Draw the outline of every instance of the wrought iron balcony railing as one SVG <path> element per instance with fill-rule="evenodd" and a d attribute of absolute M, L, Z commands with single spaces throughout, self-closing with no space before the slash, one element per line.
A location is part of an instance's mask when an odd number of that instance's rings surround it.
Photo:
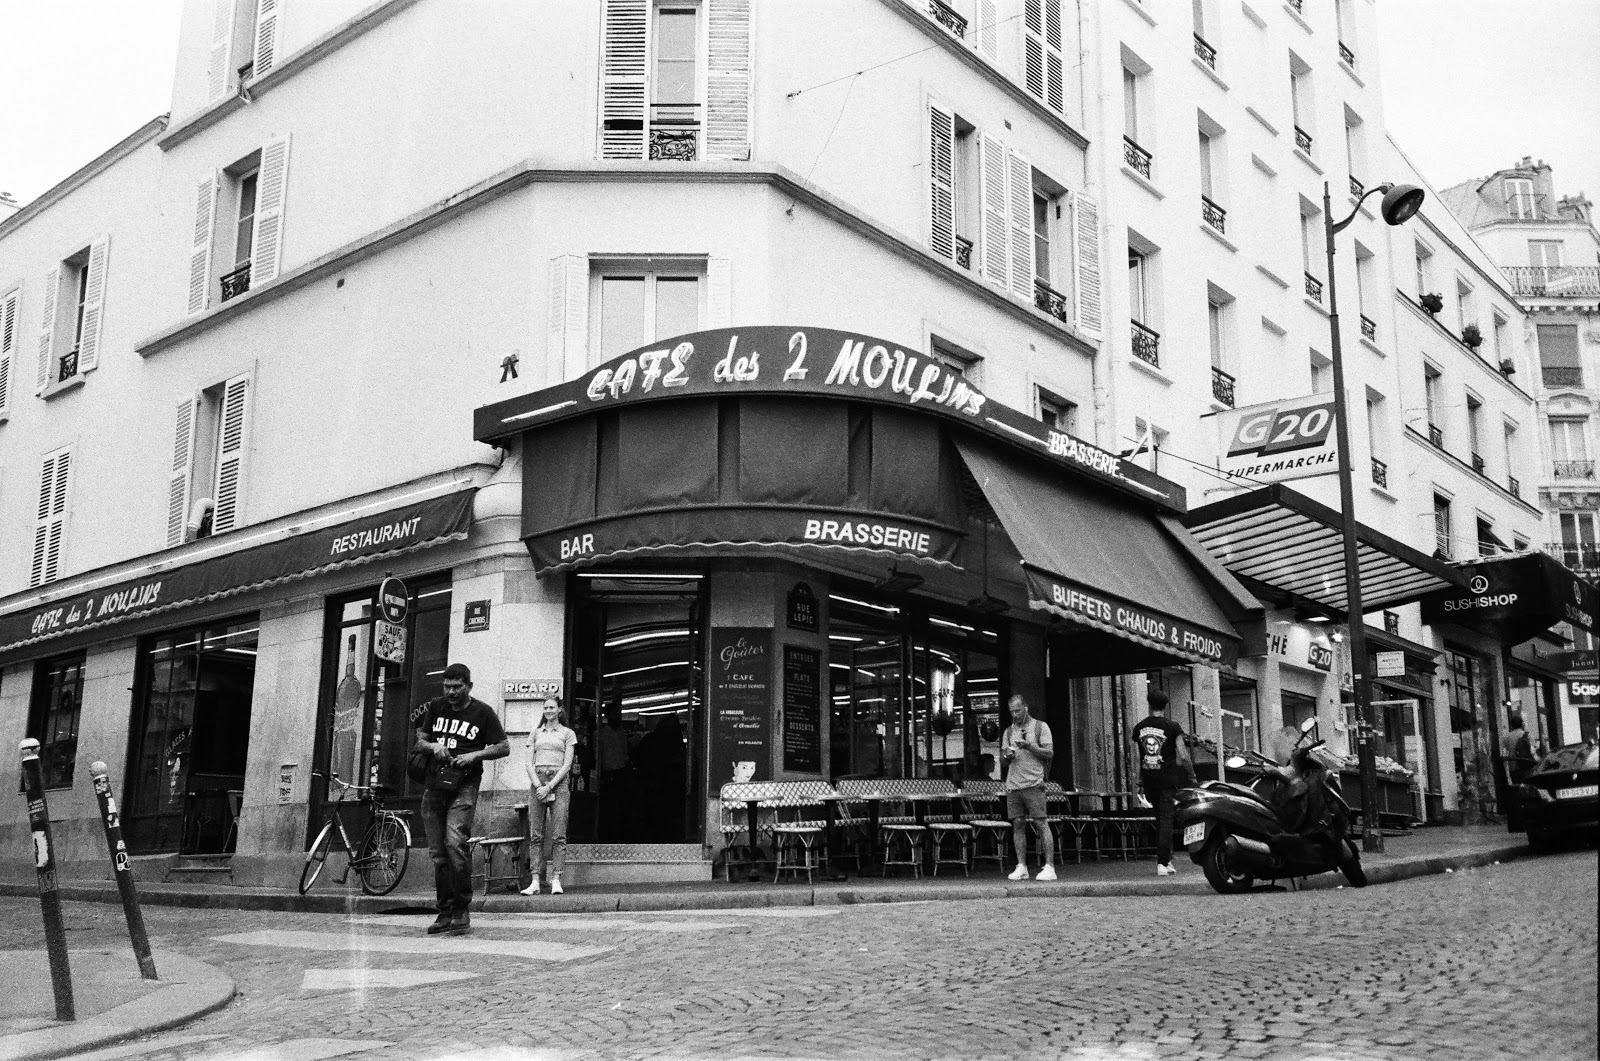
<path fill-rule="evenodd" d="M 695 161 L 697 154 L 698 129 L 693 127 L 651 127 L 650 134 L 648 158 L 653 161 Z"/>
<path fill-rule="evenodd" d="M 1152 155 L 1127 136 L 1124 136 L 1124 162 L 1139 175 L 1148 179 L 1151 174 Z"/>
<path fill-rule="evenodd" d="M 964 39 L 967 23 L 966 19 L 940 0 L 928 0 L 928 13 L 930 17 L 959 39 Z"/>
<path fill-rule="evenodd" d="M 1216 366 L 1212 366 L 1212 393 L 1215 400 L 1229 407 L 1233 407 L 1235 403 L 1235 377 Z"/>
<path fill-rule="evenodd" d="M 1034 302 L 1037 308 L 1063 322 L 1070 322 L 1066 296 L 1052 288 L 1042 280 L 1036 279 L 1034 286 Z"/>
<path fill-rule="evenodd" d="M 971 270 L 971 258 L 974 245 L 972 240 L 958 235 L 955 238 L 955 256 L 956 264 L 964 269 Z"/>
<path fill-rule="evenodd" d="M 1520 482 L 1515 476 L 1508 476 L 1508 492 L 1514 496 L 1520 498 Z"/>
<path fill-rule="evenodd" d="M 1225 234 L 1226 228 L 1226 209 L 1218 205 L 1208 197 L 1202 195 L 1202 220 L 1220 234 Z"/>
<path fill-rule="evenodd" d="M 1564 297 L 1600 297 L 1600 266 L 1520 266 L 1505 268 L 1515 294 L 1522 296 L 1559 298 Z"/>
<path fill-rule="evenodd" d="M 1387 464 L 1374 456 L 1371 460 L 1371 474 L 1373 483 L 1380 488 L 1388 489 Z"/>
<path fill-rule="evenodd" d="M 73 378 L 78 373 L 79 355 L 79 348 L 74 348 L 58 359 L 57 376 L 56 382 L 61 383 Z"/>
<path fill-rule="evenodd" d="M 221 277 L 221 300 L 225 302 L 241 294 L 245 293 L 250 289 L 251 269 L 251 263 L 247 261 L 244 265 L 232 272 Z"/>
<path fill-rule="evenodd" d="M 1194 47 L 1196 56 L 1210 68 L 1215 70 L 1217 54 L 1216 49 L 1207 42 L 1200 35 L 1194 34 Z"/>
<path fill-rule="evenodd" d="M 1444 434 L 1442 428 L 1437 425 L 1430 422 L 1428 425 L 1428 437 L 1431 444 L 1437 448 L 1444 449 Z"/>
<path fill-rule="evenodd" d="M 1362 337 L 1370 341 L 1376 341 L 1376 323 L 1365 315 L 1360 315 L 1360 327 Z"/>
<path fill-rule="evenodd" d="M 1476 453 L 1471 453 L 1471 464 L 1474 471 L 1481 475 L 1485 474 L 1486 462 L 1482 456 Z"/>
<path fill-rule="evenodd" d="M 1579 571 L 1591 571 L 1600 570 L 1600 543 L 1576 542 L 1545 543 L 1544 552 L 1561 560 L 1564 565 L 1571 569 Z"/>
<path fill-rule="evenodd" d="M 1595 472 L 1595 460 L 1559 460 L 1553 462 L 1553 477 L 1560 479 L 1593 479 Z"/>
<path fill-rule="evenodd" d="M 1303 11 L 1303 0 L 1287 0 L 1288 4 L 1298 13 Z"/>
<path fill-rule="evenodd" d="M 1306 296 L 1319 304 L 1321 303 L 1323 286 L 1322 281 L 1308 273 L 1304 275 Z"/>
<path fill-rule="evenodd" d="M 1313 142 L 1312 136 L 1302 128 L 1297 125 L 1294 128 L 1295 144 L 1299 149 L 1307 154 L 1311 153 Z"/>
<path fill-rule="evenodd" d="M 1353 175 L 1349 175 L 1349 187 L 1351 197 L 1358 200 L 1365 194 L 1365 184 Z"/>
<path fill-rule="evenodd" d="M 1581 367 L 1552 367 L 1546 366 L 1541 369 L 1542 381 L 1546 387 L 1582 387 L 1584 383 L 1583 376 L 1583 371 Z"/>
<path fill-rule="evenodd" d="M 1132 333 L 1132 351 L 1135 356 L 1154 367 L 1159 367 L 1159 345 L 1160 337 L 1158 333 L 1134 319 L 1131 323 Z"/>
<path fill-rule="evenodd" d="M 1339 56 L 1342 62 L 1353 68 L 1355 65 L 1356 57 L 1353 51 L 1345 43 L 1341 41 L 1338 45 Z"/>

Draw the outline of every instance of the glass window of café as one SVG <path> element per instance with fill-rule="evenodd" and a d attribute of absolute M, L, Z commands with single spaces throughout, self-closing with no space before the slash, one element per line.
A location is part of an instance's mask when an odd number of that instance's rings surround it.
<path fill-rule="evenodd" d="M 1259 700 L 1256 682 L 1252 679 L 1222 674 L 1219 681 L 1220 689 L 1223 736 L 1227 755 L 1245 751 L 1254 752 L 1261 750 L 1259 726 Z"/>
<path fill-rule="evenodd" d="M 123 831 L 132 852 L 224 853 L 237 836 L 232 827 L 240 805 L 248 753 L 259 623 L 253 615 L 145 638 L 139 648 L 123 813 Z"/>
<path fill-rule="evenodd" d="M 85 653 L 79 653 L 40 662 L 35 667 L 27 730 L 27 735 L 40 742 L 39 756 L 45 789 L 71 788 L 73 783 L 82 697 Z"/>
<path fill-rule="evenodd" d="M 449 574 L 406 579 L 409 594 L 404 659 L 398 663 L 378 659 L 373 650 L 377 586 L 329 599 L 326 621 L 322 690 L 314 758 L 316 771 L 311 790 L 318 809 L 311 816 L 310 829 L 321 828 L 326 800 L 337 795 L 326 780 L 330 771 L 348 783 L 383 786 L 391 803 L 416 810 L 420 805 L 422 787 L 409 779 L 404 768 L 413 743 L 413 720 L 427 700 L 443 694 L 441 674 L 447 665 L 452 588 Z M 419 830 L 414 830 L 413 841 L 424 842 Z"/>

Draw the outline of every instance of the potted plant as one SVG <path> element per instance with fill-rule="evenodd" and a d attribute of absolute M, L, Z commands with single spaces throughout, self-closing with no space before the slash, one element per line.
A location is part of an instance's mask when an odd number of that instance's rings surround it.
<path fill-rule="evenodd" d="M 1461 339 L 1466 346 L 1475 351 L 1482 345 L 1484 338 L 1477 324 L 1469 323 L 1463 329 Z"/>
<path fill-rule="evenodd" d="M 1443 301 L 1442 296 L 1436 293 L 1425 293 L 1420 296 L 1419 303 L 1423 309 L 1431 315 L 1436 315 L 1443 310 Z"/>
<path fill-rule="evenodd" d="M 1515 366 L 1514 361 L 1510 358 L 1505 358 L 1500 361 L 1499 369 L 1504 376 L 1509 377 L 1515 373 Z"/>

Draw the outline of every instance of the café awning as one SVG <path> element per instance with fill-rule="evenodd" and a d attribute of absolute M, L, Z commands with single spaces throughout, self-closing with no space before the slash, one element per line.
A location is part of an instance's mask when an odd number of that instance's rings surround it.
<path fill-rule="evenodd" d="M 1260 604 L 1225 572 L 1210 566 L 1180 524 L 1156 514 L 1118 502 L 1107 494 L 1024 462 L 1003 459 L 995 450 L 971 437 L 956 437 L 956 447 L 1021 558 L 1029 592 L 1029 606 L 1183 661 L 1215 666 L 1231 665 L 1238 657 L 1241 639 L 1229 613 L 1241 618 L 1260 611 Z"/>
<path fill-rule="evenodd" d="M 1424 623 L 1450 623 L 1497 632 L 1507 645 L 1521 643 L 1563 622 L 1595 634 L 1600 614 L 1600 591 L 1547 554 L 1526 552 L 1489 558 L 1459 568 L 1466 585 L 1431 594 L 1421 602 Z"/>
<path fill-rule="evenodd" d="M 1347 611 L 1341 514 L 1279 483 L 1195 509 L 1183 516 L 1183 522 L 1213 557 L 1261 597 L 1277 597 L 1287 603 L 1306 602 L 1338 612 Z M 1466 584 L 1458 570 L 1370 527 L 1357 524 L 1357 551 L 1363 610 L 1368 611 L 1414 602 L 1432 592 Z"/>

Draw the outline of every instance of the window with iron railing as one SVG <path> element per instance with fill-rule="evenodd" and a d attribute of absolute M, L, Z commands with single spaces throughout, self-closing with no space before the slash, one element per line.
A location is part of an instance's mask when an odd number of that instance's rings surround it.
<path fill-rule="evenodd" d="M 1342 62 L 1353 68 L 1355 66 L 1356 58 L 1354 51 L 1341 41 L 1338 45 L 1339 56 Z"/>
<path fill-rule="evenodd" d="M 1217 54 L 1216 49 L 1196 33 L 1193 38 L 1195 55 L 1213 71 L 1216 67 Z"/>
<path fill-rule="evenodd" d="M 1212 393 L 1215 400 L 1229 407 L 1233 407 L 1235 403 L 1235 377 L 1218 367 L 1212 366 Z"/>
<path fill-rule="evenodd" d="M 1151 175 L 1152 154 L 1140 146 L 1131 139 L 1124 136 L 1124 163 L 1140 175 L 1148 179 Z"/>
<path fill-rule="evenodd" d="M 1349 187 L 1351 197 L 1359 200 L 1364 195 L 1366 190 L 1363 182 L 1353 175 L 1349 175 Z"/>
<path fill-rule="evenodd" d="M 1594 479 L 1595 461 L 1589 458 L 1581 460 L 1557 460 L 1553 462 L 1553 477 L 1560 479 Z"/>
<path fill-rule="evenodd" d="M 1428 427 L 1428 437 L 1431 444 L 1440 449 L 1444 449 L 1444 434 L 1442 428 L 1435 424 L 1429 422 Z"/>
<path fill-rule="evenodd" d="M 1036 279 L 1034 301 L 1036 308 L 1065 323 L 1069 323 L 1068 301 L 1065 295 L 1051 287 L 1041 279 Z"/>
<path fill-rule="evenodd" d="M 1371 475 L 1373 483 L 1380 488 L 1388 489 L 1387 464 L 1374 456 L 1371 460 Z"/>
<path fill-rule="evenodd" d="M 1471 453 L 1471 464 L 1474 471 L 1480 475 L 1485 474 L 1486 462 L 1482 456 L 1476 453 Z"/>
<path fill-rule="evenodd" d="M 1376 323 L 1365 315 L 1360 315 L 1360 327 L 1362 337 L 1370 341 L 1375 341 L 1377 328 Z"/>
<path fill-rule="evenodd" d="M 1131 322 L 1132 351 L 1135 356 L 1152 366 L 1159 367 L 1159 334 L 1135 320 Z"/>
<path fill-rule="evenodd" d="M 1313 143 L 1313 139 L 1311 135 L 1297 124 L 1294 128 L 1295 146 L 1307 154 L 1311 154 Z"/>
<path fill-rule="evenodd" d="M 1321 280 L 1308 273 L 1304 274 L 1305 288 L 1305 293 L 1307 297 L 1320 304 L 1322 300 L 1322 296 L 1323 284 Z"/>
<path fill-rule="evenodd" d="M 1226 210 L 1207 197 L 1202 195 L 1202 220 L 1220 234 L 1225 234 L 1226 228 Z"/>
<path fill-rule="evenodd" d="M 941 0 L 928 0 L 927 10 L 931 18 L 958 39 L 964 39 L 967 26 L 967 20 Z"/>
<path fill-rule="evenodd" d="M 1515 476 L 1508 476 L 1508 492 L 1514 496 L 1520 498 L 1520 482 Z"/>

